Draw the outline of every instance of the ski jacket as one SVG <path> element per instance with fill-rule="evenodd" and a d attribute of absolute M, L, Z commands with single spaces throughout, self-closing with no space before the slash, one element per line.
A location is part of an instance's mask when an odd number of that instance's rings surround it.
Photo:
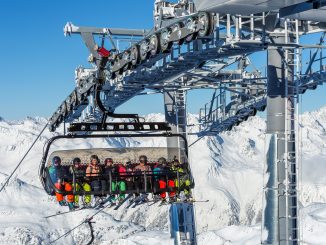
<path fill-rule="evenodd" d="M 157 167 L 154 167 L 153 171 L 154 179 L 157 180 L 159 179 L 159 176 L 162 172 L 162 170 L 160 166 L 155 166 Z"/>
<path fill-rule="evenodd" d="M 170 168 L 174 171 L 176 171 L 180 173 L 184 173 L 184 169 L 182 167 L 178 166 L 173 166 Z"/>
<path fill-rule="evenodd" d="M 64 177 L 66 176 L 66 172 L 65 171 L 61 166 L 59 167 L 50 166 L 48 170 L 49 172 L 50 178 L 53 184 L 54 184 L 58 182 L 63 182 Z"/>
<path fill-rule="evenodd" d="M 77 179 L 81 179 L 82 178 L 85 176 L 85 170 L 83 168 L 79 167 L 76 168 L 75 166 L 71 166 L 69 169 L 69 171 L 71 175 L 75 174 L 75 178 Z"/>
<path fill-rule="evenodd" d="M 118 166 L 118 171 L 120 179 L 122 180 L 126 178 L 125 175 L 127 174 L 127 170 L 125 166 L 121 165 Z"/>
<path fill-rule="evenodd" d="M 152 170 L 151 172 L 151 167 L 148 165 L 139 165 L 141 164 L 137 165 L 134 169 L 134 172 L 136 176 L 135 179 L 135 180 L 140 181 L 144 181 L 142 177 L 140 176 L 143 176 L 144 172 L 146 172 L 146 174 L 151 174 Z M 151 177 L 149 176 L 147 178 L 149 181 Z"/>
<path fill-rule="evenodd" d="M 127 165 L 126 169 L 126 173 L 130 176 L 131 175 L 133 175 L 133 170 L 132 165 Z M 127 177 L 126 180 L 128 181 L 132 181 L 132 177 Z"/>
<path fill-rule="evenodd" d="M 172 166 L 171 170 L 172 169 L 174 171 L 180 172 L 179 173 L 179 178 L 181 183 L 185 182 L 186 181 L 190 181 L 190 178 L 187 170 L 186 172 L 185 169 L 180 165 L 176 166 Z"/>
<path fill-rule="evenodd" d="M 139 172 L 137 171 L 145 172 L 143 171 L 150 172 L 151 172 L 151 167 L 148 165 L 139 165 L 141 164 L 137 165 L 134 169 L 134 172 Z"/>
<path fill-rule="evenodd" d="M 118 172 L 116 166 L 105 166 L 103 172 L 106 178 L 109 178 L 110 172 L 113 176 L 114 175 Z"/>
<path fill-rule="evenodd" d="M 98 165 L 100 164 L 95 165 L 89 164 L 86 170 L 86 176 L 89 177 L 98 177 L 102 172 L 102 170 L 100 166 Z"/>

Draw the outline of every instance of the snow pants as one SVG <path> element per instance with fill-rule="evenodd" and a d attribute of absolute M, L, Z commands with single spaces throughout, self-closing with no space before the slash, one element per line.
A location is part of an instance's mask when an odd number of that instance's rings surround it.
<path fill-rule="evenodd" d="M 123 181 L 116 181 L 114 182 L 113 180 L 112 185 L 112 191 L 114 191 L 118 190 L 122 192 L 126 191 L 126 183 Z M 125 197 L 125 194 L 119 194 L 119 198 L 122 199 L 126 198 Z"/>
<path fill-rule="evenodd" d="M 159 180 L 159 187 L 160 189 L 164 189 L 168 187 L 175 187 L 175 184 L 173 180 L 168 180 L 167 182 L 164 180 Z M 165 192 L 160 192 L 160 195 L 162 199 L 166 198 L 166 192 L 164 191 Z M 169 197 L 174 197 L 176 193 L 175 191 L 172 191 L 168 193 L 169 195 Z"/>
<path fill-rule="evenodd" d="M 92 181 L 91 182 L 91 186 L 93 191 L 106 191 L 106 181 L 104 180 L 94 180 Z"/>
<path fill-rule="evenodd" d="M 183 190 L 185 194 L 190 194 L 190 191 L 188 187 L 189 187 L 191 183 L 189 179 L 186 179 L 184 180 L 180 178 L 180 189 L 182 192 Z M 175 179 L 175 186 L 178 187 L 179 187 L 178 179 Z"/>
<path fill-rule="evenodd" d="M 80 191 L 81 189 L 85 191 L 86 192 L 87 192 L 91 191 L 91 187 L 88 183 L 84 183 L 82 184 L 76 183 L 75 189 L 76 191 Z M 91 195 L 85 195 L 83 200 L 85 204 L 89 204 L 91 201 Z M 75 204 L 78 205 L 79 203 L 79 195 L 75 195 L 74 200 Z"/>
<path fill-rule="evenodd" d="M 69 183 L 65 182 L 64 184 L 60 183 L 56 182 L 58 183 L 55 183 L 55 187 L 59 190 L 72 191 L 73 189 L 72 190 L 72 185 Z M 59 202 L 64 200 L 64 198 L 63 194 L 57 193 L 57 192 L 55 193 L 57 201 Z M 65 196 L 67 197 L 66 198 L 68 203 L 70 202 L 74 202 L 74 195 L 70 194 Z"/>
<path fill-rule="evenodd" d="M 145 192 L 147 192 L 151 190 L 151 185 L 152 181 L 151 178 L 147 178 L 146 181 L 146 191 L 145 188 L 145 182 L 144 178 L 139 178 L 135 180 L 134 184 L 137 191 L 138 192 L 140 192 L 142 190 Z"/>

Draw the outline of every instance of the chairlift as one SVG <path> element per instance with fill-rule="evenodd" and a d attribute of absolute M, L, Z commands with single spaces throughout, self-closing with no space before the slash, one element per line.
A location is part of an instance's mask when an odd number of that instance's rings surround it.
<path fill-rule="evenodd" d="M 127 134 L 72 134 L 55 136 L 49 140 L 46 146 L 41 163 L 39 173 L 42 185 L 47 193 L 52 196 L 56 193 L 64 195 L 80 195 L 78 196 L 90 195 L 101 196 L 105 195 L 128 194 L 152 193 L 163 192 L 174 192 L 179 193 L 184 190 L 194 188 L 194 181 L 191 172 L 188 157 L 187 140 L 182 134 L 160 133 L 129 133 Z M 184 149 L 179 148 L 157 147 L 138 147 L 116 148 L 102 148 L 82 149 L 51 151 L 51 146 L 60 140 L 68 140 L 81 139 L 86 141 L 90 141 L 95 139 L 116 138 L 148 138 L 179 137 L 186 143 Z M 155 172 L 151 171 L 146 171 L 126 173 L 122 175 L 116 172 L 107 174 L 103 171 L 95 176 L 86 176 L 86 169 L 89 163 L 89 157 L 92 155 L 97 155 L 99 159 L 99 164 L 100 168 L 104 168 L 104 159 L 109 158 L 113 159 L 114 164 L 123 164 L 124 159 L 129 159 L 129 163 L 132 168 L 139 164 L 138 157 L 141 155 L 146 155 L 148 159 L 147 164 L 152 168 L 160 157 L 166 158 L 168 163 L 174 162 L 175 158 L 179 160 L 183 170 L 182 172 L 172 170 Z M 56 188 L 55 184 L 51 178 L 49 171 L 54 156 L 58 156 L 62 159 L 60 167 L 63 181 L 69 182 L 73 188 L 72 192 Z M 143 188 L 136 186 L 127 188 L 125 191 L 111 189 L 114 182 L 128 180 L 134 183 L 141 180 Z M 105 187 L 98 190 L 85 191 L 81 189 L 76 190 L 77 184 L 84 183 L 89 183 L 93 181 L 101 181 L 105 183 Z M 69 169 L 74 170 L 72 160 L 75 156 L 81 158 L 81 166 L 85 171 L 85 175 L 80 176 L 76 176 L 74 171 L 69 171 Z M 168 187 L 160 190 L 155 182 L 158 179 L 174 180 L 181 184 L 175 187 Z M 182 179 L 186 179 L 190 181 L 190 185 L 184 186 L 182 184 Z"/>

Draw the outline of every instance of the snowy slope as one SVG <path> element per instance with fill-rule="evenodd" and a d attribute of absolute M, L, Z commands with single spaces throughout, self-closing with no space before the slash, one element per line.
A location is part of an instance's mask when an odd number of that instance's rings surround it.
<path fill-rule="evenodd" d="M 196 203 L 196 212 L 199 244 L 260 244 L 261 234 L 261 213 L 264 176 L 265 124 L 263 119 L 257 117 L 250 119 L 233 130 L 214 137 L 203 138 L 190 148 L 191 165 L 196 182 L 195 195 L 197 200 L 210 199 L 209 203 Z M 82 211 L 47 219 L 42 218 L 61 209 L 52 197 L 48 197 L 43 190 L 38 179 L 38 168 L 42 155 L 44 143 L 55 134 L 46 131 L 3 193 L 0 193 L 0 244 L 47 244 L 69 229 L 79 224 L 91 211 Z M 326 106 L 315 112 L 304 114 L 300 120 L 302 140 L 302 166 L 303 170 L 301 192 L 303 240 L 308 244 L 326 244 L 326 179 L 324 175 L 326 168 Z M 94 227 L 96 237 L 95 244 L 173 244 L 168 232 L 168 206 L 162 207 L 142 205 L 134 209 L 114 211 L 109 209 L 96 216 Z M 2 183 L 15 166 L 47 121 L 42 118 L 28 118 L 22 121 L 10 121 L 0 120 L 0 183 Z M 81 139 L 73 142 L 61 141 L 52 150 L 61 149 L 103 147 L 146 146 L 164 146 L 164 140 L 148 139 L 142 140 L 98 140 L 94 142 L 86 142 Z M 71 234 L 56 244 L 86 244 L 90 240 L 88 225 L 83 225 Z M 162 114 L 150 114 L 145 117 L 150 121 L 164 121 Z M 196 116 L 190 115 L 189 124 L 196 123 Z M 193 135 L 188 138 L 190 143 L 194 142 L 197 138 Z M 193 132 L 199 129 L 191 127 Z"/>

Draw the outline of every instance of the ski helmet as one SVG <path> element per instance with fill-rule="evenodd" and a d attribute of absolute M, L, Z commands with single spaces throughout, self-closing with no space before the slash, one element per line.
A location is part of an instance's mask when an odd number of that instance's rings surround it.
<path fill-rule="evenodd" d="M 180 163 L 178 159 L 176 158 L 174 158 L 173 162 L 172 160 L 172 165 L 176 166 L 180 165 Z"/>
<path fill-rule="evenodd" d="M 61 165 L 61 158 L 58 156 L 54 156 L 52 159 L 52 165 L 55 167 L 57 167 Z"/>
<path fill-rule="evenodd" d="M 98 164 L 100 162 L 98 156 L 96 155 L 91 155 L 90 159 L 91 163 L 93 159 L 96 159 Z"/>
<path fill-rule="evenodd" d="M 165 158 L 163 157 L 162 157 L 158 159 L 158 163 L 163 165 L 164 164 L 168 163 L 167 162 Z"/>
<path fill-rule="evenodd" d="M 113 159 L 111 158 L 106 158 L 104 162 L 106 166 L 108 163 L 113 163 Z"/>
<path fill-rule="evenodd" d="M 81 159 L 79 157 L 75 157 L 72 162 L 74 163 L 72 164 L 76 164 L 76 163 L 80 164 L 81 163 Z"/>
<path fill-rule="evenodd" d="M 139 157 L 139 161 L 142 162 L 146 163 L 147 161 L 147 156 L 143 155 L 142 155 Z"/>

